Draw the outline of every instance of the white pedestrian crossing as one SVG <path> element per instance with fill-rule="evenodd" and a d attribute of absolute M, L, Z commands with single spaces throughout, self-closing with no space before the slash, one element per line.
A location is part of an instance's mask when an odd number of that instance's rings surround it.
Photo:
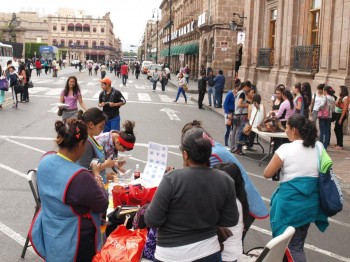
<path fill-rule="evenodd" d="M 129 93 L 127 92 L 121 92 L 125 99 L 128 100 L 129 96 Z"/>
<path fill-rule="evenodd" d="M 54 96 L 60 95 L 63 89 L 59 88 L 54 88 L 56 89 L 50 89 L 47 93 L 46 91 L 45 95 Z"/>
<path fill-rule="evenodd" d="M 36 87 L 28 89 L 30 95 L 31 94 L 36 94 L 38 93 L 47 91 L 49 88 L 45 87 Z"/>
<path fill-rule="evenodd" d="M 166 95 L 162 95 L 160 94 L 158 95 L 161 101 L 166 103 L 173 102 L 174 99 L 173 99 Z"/>
<path fill-rule="evenodd" d="M 136 89 L 142 89 L 142 90 L 146 89 L 146 87 L 142 85 L 135 85 Z"/>
<path fill-rule="evenodd" d="M 151 96 L 150 98 L 149 94 L 145 93 L 138 93 L 138 99 L 141 101 L 152 101 Z"/>

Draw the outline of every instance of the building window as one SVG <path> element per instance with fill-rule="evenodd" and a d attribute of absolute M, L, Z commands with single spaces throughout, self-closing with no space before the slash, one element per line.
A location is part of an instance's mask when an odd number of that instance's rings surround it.
<path fill-rule="evenodd" d="M 76 45 L 79 46 L 81 45 L 81 41 L 80 40 L 76 40 Z"/>
<path fill-rule="evenodd" d="M 84 31 L 82 29 L 82 25 L 79 23 L 77 23 L 75 27 L 75 31 Z"/>
<path fill-rule="evenodd" d="M 65 31 L 65 27 L 63 26 L 61 26 L 61 31 Z"/>
<path fill-rule="evenodd" d="M 100 41 L 100 46 L 104 46 L 104 41 Z"/>
<path fill-rule="evenodd" d="M 309 41 L 311 45 L 319 45 L 319 34 L 320 16 L 321 0 L 313 0 L 312 3 L 312 5 L 310 11 L 310 35 L 309 37 L 310 41 Z"/>
<path fill-rule="evenodd" d="M 96 33 L 96 27 L 94 27 L 93 30 L 94 33 Z"/>
<path fill-rule="evenodd" d="M 69 46 L 72 46 L 73 44 L 73 40 L 70 39 L 69 42 Z"/>
<path fill-rule="evenodd" d="M 88 40 L 84 40 L 84 46 L 87 47 L 88 47 Z"/>
<path fill-rule="evenodd" d="M 68 31 L 74 31 L 74 24 L 70 23 L 72 24 L 68 24 Z"/>
<path fill-rule="evenodd" d="M 269 41 L 269 46 L 272 50 L 273 49 L 275 48 L 275 44 L 276 28 L 277 11 L 278 10 L 274 9 L 272 10 L 271 11 L 270 20 L 270 24 Z"/>
<path fill-rule="evenodd" d="M 53 26 L 53 31 L 56 31 L 57 30 L 57 26 Z"/>
<path fill-rule="evenodd" d="M 84 24 L 83 29 L 84 32 L 90 32 L 90 26 L 88 24 Z"/>
<path fill-rule="evenodd" d="M 104 28 L 101 28 L 101 33 L 104 33 L 105 32 Z"/>
<path fill-rule="evenodd" d="M 57 46 L 58 45 L 57 40 L 58 39 L 53 39 L 52 41 L 52 45 L 55 46 Z"/>
<path fill-rule="evenodd" d="M 92 41 L 92 47 L 96 47 L 96 41 Z"/>
<path fill-rule="evenodd" d="M 61 39 L 60 43 L 61 47 L 64 47 L 65 45 L 65 40 L 63 39 Z"/>

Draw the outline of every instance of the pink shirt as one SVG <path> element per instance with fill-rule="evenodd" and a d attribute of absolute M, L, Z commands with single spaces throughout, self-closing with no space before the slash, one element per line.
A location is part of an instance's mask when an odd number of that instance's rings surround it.
<path fill-rule="evenodd" d="M 72 96 L 65 96 L 64 95 L 64 90 L 62 90 L 61 95 L 62 96 L 64 96 L 64 102 L 66 104 L 70 106 L 66 109 L 77 109 L 78 107 L 77 105 L 78 97 L 82 95 L 81 94 L 79 91 L 76 95 Z"/>
<path fill-rule="evenodd" d="M 282 102 L 277 114 L 277 118 L 281 118 L 281 120 L 286 120 L 291 116 L 295 114 L 295 105 L 293 109 L 291 109 L 289 100 L 287 99 Z M 284 112 L 286 112 L 285 115 L 284 115 Z M 283 117 L 282 117 L 283 115 L 285 116 Z"/>

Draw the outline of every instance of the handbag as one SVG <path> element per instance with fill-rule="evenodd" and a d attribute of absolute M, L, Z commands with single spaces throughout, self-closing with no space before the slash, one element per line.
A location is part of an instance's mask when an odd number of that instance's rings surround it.
<path fill-rule="evenodd" d="M 319 182 L 319 194 L 320 204 L 321 208 L 326 215 L 330 217 L 333 216 L 342 210 L 343 206 L 343 198 L 341 188 L 336 176 L 333 171 L 332 166 L 332 162 L 324 147 L 320 153 L 320 148 L 316 145 L 318 157 Z"/>
<path fill-rule="evenodd" d="M 28 81 L 27 85 L 28 83 L 28 88 L 33 88 L 34 86 L 33 82 L 31 81 L 32 80 Z"/>
<path fill-rule="evenodd" d="M 321 108 L 319 109 L 318 114 L 318 118 L 321 119 L 326 119 L 330 118 L 330 113 L 328 105 L 327 98 L 326 99 L 325 105 Z"/>
<path fill-rule="evenodd" d="M 189 88 L 187 83 L 186 82 L 183 86 L 184 91 L 187 92 Z"/>
<path fill-rule="evenodd" d="M 20 83 L 16 83 L 18 84 L 14 85 L 14 90 L 16 94 L 22 93 L 24 90 L 24 88 L 22 84 Z"/>
<path fill-rule="evenodd" d="M 8 91 L 9 84 L 6 78 L 2 79 L 0 79 L 0 90 L 4 91 Z"/>
<path fill-rule="evenodd" d="M 252 125 L 250 125 L 249 120 L 245 125 L 242 132 L 244 135 L 249 136 L 251 132 L 252 128 Z M 254 123 L 256 117 L 258 112 L 258 110 L 257 110 L 253 119 L 252 123 Z"/>
<path fill-rule="evenodd" d="M 64 108 L 58 108 L 57 114 L 58 116 L 62 116 Z"/>

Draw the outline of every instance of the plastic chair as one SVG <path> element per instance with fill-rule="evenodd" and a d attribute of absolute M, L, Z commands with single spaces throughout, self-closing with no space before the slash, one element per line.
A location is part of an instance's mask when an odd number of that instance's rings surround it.
<path fill-rule="evenodd" d="M 284 233 L 283 234 L 276 237 L 269 241 L 258 258 L 257 258 L 256 262 L 279 262 L 283 261 L 283 258 L 289 243 L 293 236 L 295 232 L 295 228 L 290 226 L 284 231 Z"/>
<path fill-rule="evenodd" d="M 33 218 L 34 218 L 40 209 L 41 205 L 38 188 L 37 183 L 37 170 L 29 170 L 28 173 L 28 178 L 27 178 L 36 204 L 35 206 L 35 210 Z M 26 239 L 25 244 L 22 251 L 21 258 L 23 259 L 25 256 L 27 249 L 31 246 L 29 243 L 29 234 L 28 234 Z"/>

